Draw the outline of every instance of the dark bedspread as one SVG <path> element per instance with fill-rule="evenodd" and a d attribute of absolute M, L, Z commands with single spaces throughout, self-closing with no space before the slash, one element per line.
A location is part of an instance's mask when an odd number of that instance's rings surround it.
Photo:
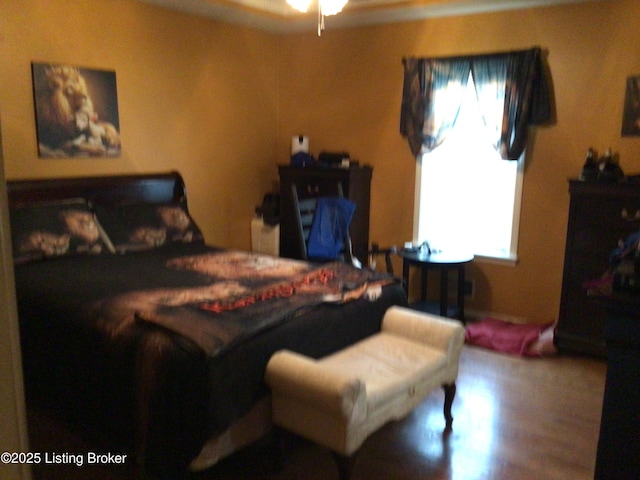
<path fill-rule="evenodd" d="M 266 391 L 262 379 L 266 363 L 273 352 L 285 347 L 313 356 L 322 356 L 377 331 L 387 306 L 406 302 L 401 287 L 385 275 L 335 264 L 321 266 L 189 244 L 124 255 L 108 255 L 59 259 L 16 267 L 16 276 L 27 392 L 37 398 L 44 398 L 88 429 L 100 433 L 114 446 L 135 454 L 150 470 L 164 473 L 182 469 L 195 457 L 208 437 L 223 431 L 248 411 Z M 366 288 L 382 287 L 380 298 L 364 298 Z"/>

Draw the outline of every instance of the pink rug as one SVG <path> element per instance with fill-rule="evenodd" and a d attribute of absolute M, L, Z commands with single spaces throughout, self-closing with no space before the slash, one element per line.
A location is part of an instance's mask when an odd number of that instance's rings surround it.
<path fill-rule="evenodd" d="M 492 318 L 487 318 L 467 324 L 465 341 L 469 344 L 494 350 L 499 352 L 521 356 L 536 357 L 552 355 L 557 352 L 553 342 L 553 334 L 555 325 L 551 323 L 545 324 L 516 324 Z"/>

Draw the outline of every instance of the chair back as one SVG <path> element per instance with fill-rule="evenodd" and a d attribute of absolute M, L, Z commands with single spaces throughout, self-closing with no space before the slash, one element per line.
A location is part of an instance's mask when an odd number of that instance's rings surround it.
<path fill-rule="evenodd" d="M 296 219 L 298 238 L 298 248 L 301 253 L 302 259 L 313 261 L 325 261 L 340 260 L 349 263 L 353 263 L 353 257 L 351 247 L 351 239 L 348 230 L 343 241 L 344 245 L 338 258 L 310 258 L 308 254 L 308 245 L 311 229 L 316 211 L 319 197 L 313 197 L 300 199 L 295 182 L 291 187 L 294 208 L 296 212 Z M 343 198 L 343 191 L 341 183 L 337 182 L 337 196 Z"/>

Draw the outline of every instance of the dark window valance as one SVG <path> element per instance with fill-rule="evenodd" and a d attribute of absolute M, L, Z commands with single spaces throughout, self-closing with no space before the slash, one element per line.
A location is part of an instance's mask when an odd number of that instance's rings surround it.
<path fill-rule="evenodd" d="M 550 121 L 552 117 L 551 98 L 549 84 L 541 55 L 541 49 L 536 47 L 526 50 L 482 55 L 439 58 L 403 58 L 404 80 L 400 124 L 400 132 L 407 140 L 414 156 L 432 150 L 442 143 L 447 133 L 454 124 L 462 101 L 460 88 L 467 83 L 470 73 L 473 79 L 480 108 L 485 124 L 495 131 L 495 138 L 491 141 L 504 159 L 518 159 L 525 149 L 529 126 L 542 124 Z M 495 115 L 496 100 L 502 104 L 502 115 Z"/>

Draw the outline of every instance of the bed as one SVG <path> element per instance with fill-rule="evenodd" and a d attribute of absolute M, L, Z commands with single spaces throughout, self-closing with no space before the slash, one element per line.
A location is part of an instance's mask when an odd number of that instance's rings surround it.
<path fill-rule="evenodd" d="M 265 366 L 273 352 L 286 348 L 314 357 L 324 356 L 379 330 L 383 314 L 390 305 L 407 303 L 399 281 L 386 274 L 335 263 L 323 265 L 207 246 L 196 221 L 189 215 L 185 185 L 179 172 L 168 173 L 8 181 L 8 189 L 25 384 L 28 400 L 45 404 L 117 453 L 126 453 L 149 473 L 167 477 L 186 470 L 202 470 L 267 433 L 270 428 L 269 394 L 263 380 Z"/>

